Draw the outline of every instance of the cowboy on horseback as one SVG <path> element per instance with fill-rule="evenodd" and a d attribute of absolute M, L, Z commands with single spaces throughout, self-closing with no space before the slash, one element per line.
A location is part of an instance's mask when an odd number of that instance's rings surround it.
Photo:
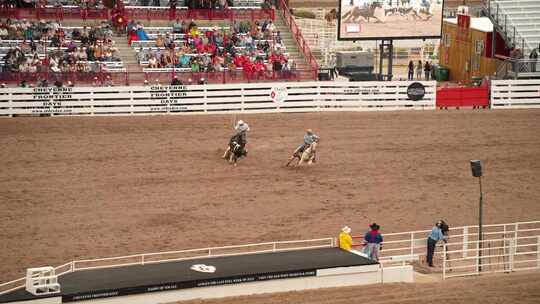
<path fill-rule="evenodd" d="M 306 148 L 307 148 L 312 144 L 319 141 L 319 137 L 315 134 L 313 132 L 311 129 L 307 129 L 306 132 L 304 136 L 304 141 L 294 152 L 291 158 L 298 157 L 303 153 Z"/>
<path fill-rule="evenodd" d="M 235 130 L 235 135 L 232 137 L 239 136 L 240 138 L 240 140 L 243 144 L 243 146 L 244 148 L 246 143 L 247 145 L 247 131 L 249 131 L 250 130 L 249 125 L 242 120 L 239 120 L 234 128 Z"/>
<path fill-rule="evenodd" d="M 239 120 L 235 126 L 235 133 L 230 139 L 228 147 L 223 156 L 223 158 L 228 159 L 232 163 L 236 163 L 237 159 L 243 156 L 247 156 L 246 143 L 247 145 L 247 133 L 250 129 L 248 124 L 241 120 Z"/>

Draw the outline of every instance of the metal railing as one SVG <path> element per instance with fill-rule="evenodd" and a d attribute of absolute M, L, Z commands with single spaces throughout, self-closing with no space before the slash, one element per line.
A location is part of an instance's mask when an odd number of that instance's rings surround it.
<path fill-rule="evenodd" d="M 515 25 L 508 18 L 508 13 L 504 9 L 498 2 L 497 0 L 484 0 L 484 8 L 486 15 L 490 18 L 494 25 L 498 30 L 506 41 L 508 45 L 518 47 L 521 45 L 521 49 L 524 51 L 530 49 L 530 46 L 516 29 Z"/>
<path fill-rule="evenodd" d="M 505 56 L 499 55 L 495 55 L 498 60 L 497 71 L 497 77 L 500 79 L 506 79 L 511 78 L 515 79 L 524 78 L 540 78 L 540 62 L 535 59 L 523 59 L 513 58 Z"/>
<path fill-rule="evenodd" d="M 75 260 L 56 267 L 55 270 L 58 276 L 73 272 L 94 269 L 112 268 L 136 265 L 144 265 L 187 260 L 205 257 L 218 257 L 260 253 L 276 252 L 322 248 L 329 248 L 337 246 L 335 238 L 320 238 L 317 239 L 268 242 L 252 244 L 238 245 L 174 251 L 150 253 L 138 254 L 123 256 L 93 259 Z M 4 294 L 24 287 L 26 278 L 25 277 L 1 284 L 0 285 L 0 294 Z"/>
<path fill-rule="evenodd" d="M 384 260 L 393 256 L 409 255 L 411 256 L 418 255 L 422 256 L 426 254 L 427 234 L 432 230 L 419 230 L 407 232 L 383 234 L 384 240 L 382 244 L 384 249 L 380 253 L 380 259 Z M 483 225 L 484 232 L 483 233 L 484 242 L 499 239 L 504 235 L 511 235 L 516 238 L 521 237 L 529 237 L 531 233 L 540 236 L 540 221 L 533 221 L 529 222 L 523 222 L 500 224 Z M 461 243 L 461 250 L 474 250 L 474 248 L 468 248 L 466 244 L 470 244 L 474 242 L 478 242 L 478 226 L 468 226 L 456 227 L 450 229 L 450 241 L 449 246 L 455 246 Z M 363 236 L 353 236 L 354 243 L 352 247 L 361 247 L 363 242 Z M 441 259 L 441 265 L 444 263 Z M 444 257 L 443 253 L 440 257 Z"/>
<path fill-rule="evenodd" d="M 443 269 L 442 278 L 473 275 L 482 273 L 505 272 L 540 268 L 540 221 L 483 225 L 483 237 L 482 244 L 494 244 L 498 242 L 514 242 L 513 244 L 493 246 L 479 246 L 478 234 L 478 226 L 471 225 L 451 228 L 449 242 L 443 247 L 443 251 L 440 255 Z M 338 245 L 336 238 L 320 238 L 306 240 L 282 241 L 219 247 L 139 254 L 95 259 L 75 260 L 56 267 L 55 270 L 59 276 L 70 272 L 94 269 L 141 265 L 187 260 L 205 257 L 232 256 L 244 254 L 333 247 Z M 426 239 L 430 230 L 418 230 L 416 231 L 384 234 L 383 250 L 380 255 L 381 260 L 392 261 L 392 256 L 410 256 L 426 254 Z M 0 294 L 4 294 L 24 287 L 25 278 L 20 278 L 0 285 Z M 353 236 L 353 247 L 361 247 L 363 236 Z M 488 259 L 497 257 L 513 258 L 511 261 L 493 262 Z M 503 253 L 491 254 L 482 254 L 482 259 L 478 258 L 480 252 L 484 253 L 490 250 L 503 250 Z M 478 266 L 493 268 L 478 272 Z M 474 261 L 474 264 L 464 264 L 458 261 Z M 536 253 L 536 258 L 528 257 Z M 456 254 L 462 257 L 449 257 Z M 504 269 L 504 265 L 512 265 Z M 458 273 L 458 269 L 466 269 Z M 455 271 L 451 274 L 446 274 L 450 271 Z M 475 256 L 468 256 L 473 252 Z"/>
<path fill-rule="evenodd" d="M 503 231 L 495 231 L 487 234 L 488 238 L 481 241 L 477 240 L 463 240 L 459 242 L 450 242 L 443 246 L 442 257 L 442 269 L 443 279 L 454 277 L 458 277 L 476 275 L 488 273 L 508 272 L 535 269 L 540 268 L 540 227 L 539 222 L 525 222 L 507 226 L 503 226 Z M 537 228 L 519 228 L 520 224 L 522 226 L 532 226 Z"/>
<path fill-rule="evenodd" d="M 286 4 L 284 0 L 280 0 L 280 5 L 279 5 L 282 16 L 286 25 L 290 28 L 292 35 L 296 41 L 298 45 L 299 50 L 303 54 L 306 61 L 310 66 L 312 70 L 312 79 L 317 80 L 318 64 L 309 46 L 303 36 L 302 33 L 289 9 Z"/>
<path fill-rule="evenodd" d="M 19 85 L 23 80 L 28 81 L 27 86 L 31 84 L 36 86 L 36 83 L 30 83 L 29 79 L 36 81 L 46 79 L 48 84 L 52 86 L 54 82 L 59 81 L 66 85 L 69 81 L 74 85 L 89 85 L 100 86 L 110 80 L 114 86 L 152 84 L 159 83 L 163 85 L 168 84 L 176 77 L 185 85 L 198 84 L 202 78 L 205 84 L 248 83 L 270 82 L 281 81 L 292 81 L 292 82 L 313 80 L 313 70 L 307 70 L 245 72 L 241 70 L 235 71 L 209 72 L 171 72 L 167 71 L 161 72 L 157 71 L 149 72 L 130 72 L 126 71 L 110 72 L 106 71 L 94 72 L 52 72 L 52 71 L 32 73 L 22 72 L 0 72 L 0 83 L 4 83 L 8 85 L 15 86 Z"/>

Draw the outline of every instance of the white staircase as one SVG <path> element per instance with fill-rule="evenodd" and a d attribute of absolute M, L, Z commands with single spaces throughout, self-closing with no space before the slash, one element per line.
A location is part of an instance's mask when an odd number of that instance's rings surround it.
<path fill-rule="evenodd" d="M 55 294 L 60 293 L 60 285 L 58 282 L 58 277 L 55 273 L 55 269 L 50 266 L 46 266 L 48 267 L 32 268 L 27 269 L 26 282 L 26 291 L 34 295 L 42 295 Z"/>
<path fill-rule="evenodd" d="M 501 30 L 505 32 L 508 40 L 519 48 L 523 48 L 524 53 L 528 55 L 533 48 L 537 48 L 540 43 L 540 0 L 491 0 L 487 1 L 489 13 Z"/>

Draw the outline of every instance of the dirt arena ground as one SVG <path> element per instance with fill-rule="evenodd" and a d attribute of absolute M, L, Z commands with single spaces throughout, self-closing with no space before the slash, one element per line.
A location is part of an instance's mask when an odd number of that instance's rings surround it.
<path fill-rule="evenodd" d="M 91 258 L 149 252 L 258 242 L 334 236 L 345 223 L 353 227 L 353 234 L 362 233 L 373 220 L 381 224 L 383 233 L 430 228 L 436 219 L 445 218 L 453 226 L 477 223 L 478 182 L 471 177 L 469 159 L 483 159 L 485 167 L 485 222 L 497 223 L 540 219 L 540 110 L 461 111 L 242 115 L 252 128 L 249 137 L 250 155 L 234 169 L 219 158 L 231 132 L 232 116 L 200 116 L 21 118 L 0 119 L 0 229 L 3 248 L 0 252 L 0 282 L 21 277 L 27 267 L 58 265 L 73 259 Z M 282 168 L 289 154 L 302 140 L 303 130 L 311 127 L 322 137 L 318 164 L 297 170 Z"/>

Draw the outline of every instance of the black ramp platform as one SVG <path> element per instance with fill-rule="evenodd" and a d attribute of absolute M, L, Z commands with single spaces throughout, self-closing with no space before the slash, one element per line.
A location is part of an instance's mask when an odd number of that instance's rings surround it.
<path fill-rule="evenodd" d="M 63 302 L 82 300 L 177 289 L 202 287 L 258 281 L 315 276 L 317 269 L 370 265 L 378 263 L 361 256 L 336 248 L 312 249 L 270 253 L 252 254 L 224 257 L 203 258 L 174 262 L 80 271 L 61 276 L 59 280 L 61 286 Z M 37 298 L 22 289 L 6 295 L 0 296 L 0 303 L 32 299 Z M 200 272 L 189 269 L 196 264 L 202 264 L 215 267 L 215 273 Z"/>

